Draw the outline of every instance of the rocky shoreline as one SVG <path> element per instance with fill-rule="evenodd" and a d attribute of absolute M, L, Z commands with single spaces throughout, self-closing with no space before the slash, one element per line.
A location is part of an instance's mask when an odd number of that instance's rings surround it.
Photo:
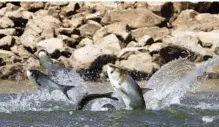
<path fill-rule="evenodd" d="M 70 66 L 77 70 L 84 77 L 89 80 L 96 80 L 105 77 L 105 65 L 110 62 L 115 64 L 129 71 L 135 79 L 143 79 L 148 78 L 165 63 L 180 57 L 186 57 L 191 61 L 197 64 L 215 56 L 218 52 L 219 48 L 219 2 L 201 2 L 197 3 L 183 2 L 36 2 L 0 2 L 0 79 L 12 79 L 19 80 L 26 79 L 25 70 L 31 68 L 41 68 L 39 61 L 35 55 L 38 50 L 44 48 L 50 53 L 54 61 L 58 65 L 68 67 Z M 219 69 L 215 68 L 210 71 L 216 73 Z"/>

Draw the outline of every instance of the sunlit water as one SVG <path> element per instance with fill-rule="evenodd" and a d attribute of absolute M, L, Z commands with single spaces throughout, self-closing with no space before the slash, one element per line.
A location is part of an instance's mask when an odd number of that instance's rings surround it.
<path fill-rule="evenodd" d="M 206 70 L 213 66 L 213 64 L 218 63 L 219 59 L 218 57 L 208 61 L 197 67 L 192 63 L 180 59 L 172 62 L 164 66 L 156 73 L 152 77 L 145 86 L 146 82 L 140 82 L 141 86 L 154 89 L 144 95 L 147 106 L 146 110 L 142 111 L 130 111 L 124 110 L 124 105 L 122 101 L 115 101 L 107 99 L 98 99 L 88 104 L 84 111 L 75 111 L 75 105 L 77 104 L 78 98 L 69 101 L 60 91 L 54 91 L 50 94 L 46 91 L 39 91 L 30 83 L 26 81 L 22 82 L 0 81 L 0 126 L 3 127 L 19 126 L 36 127 L 104 127 L 108 126 L 112 127 L 119 126 L 125 127 L 166 126 L 219 126 L 219 80 L 204 80 L 198 81 L 196 80 L 197 76 L 201 76 Z M 103 92 L 108 92 L 113 90 L 108 82 L 86 82 L 87 87 L 82 87 L 75 90 L 69 91 L 70 97 L 74 98 L 74 97 L 81 88 L 92 93 Z M 115 106 L 117 110 L 109 111 L 101 111 L 101 106 L 108 103 Z"/>

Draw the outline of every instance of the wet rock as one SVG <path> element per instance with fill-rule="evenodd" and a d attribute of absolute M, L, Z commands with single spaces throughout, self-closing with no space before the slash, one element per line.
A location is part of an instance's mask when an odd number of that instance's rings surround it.
<path fill-rule="evenodd" d="M 6 17 L 1 17 L 0 20 L 0 28 L 9 28 L 14 27 L 14 25 L 13 21 Z"/>
<path fill-rule="evenodd" d="M 64 49 L 63 42 L 61 39 L 54 38 L 49 39 L 43 40 L 38 43 L 37 44 L 38 47 L 41 47 L 45 49 L 45 51 L 46 49 L 48 53 L 52 54 L 57 50 L 61 50 L 63 47 Z"/>
<path fill-rule="evenodd" d="M 200 45 L 200 41 L 198 37 L 197 36 L 193 36 L 188 33 L 184 32 L 183 31 L 183 35 L 182 32 L 173 32 L 172 35 L 172 37 L 170 36 L 166 38 L 163 39 L 163 43 L 169 44 L 163 47 L 160 52 L 161 54 L 161 59 L 163 59 L 163 61 L 167 61 L 173 59 L 180 57 L 178 56 L 182 57 L 191 56 L 187 59 L 189 59 L 194 62 L 200 62 L 207 59 L 212 57 L 213 56 L 213 52 L 206 50 Z"/>
<path fill-rule="evenodd" d="M 164 20 L 163 18 L 156 15 L 150 11 L 146 9 L 130 9 L 128 10 L 116 10 L 106 13 L 102 19 L 102 22 L 105 24 L 109 24 L 117 22 L 121 22 L 119 21 L 126 23 L 132 28 L 146 27 L 150 27 L 155 26 L 161 24 Z"/>
<path fill-rule="evenodd" d="M 0 35 L 14 35 L 15 33 L 15 29 L 13 28 L 7 28 L 5 29 L 0 29 Z"/>
<path fill-rule="evenodd" d="M 144 35 L 143 37 L 139 39 L 138 44 L 138 46 L 142 46 L 149 45 L 153 44 L 154 42 L 153 38 L 147 35 Z"/>
<path fill-rule="evenodd" d="M 89 20 L 86 24 L 81 26 L 79 29 L 81 35 L 84 36 L 91 36 L 89 37 L 93 36 L 96 31 L 102 27 L 101 24 L 98 23 L 94 21 Z"/>
<path fill-rule="evenodd" d="M 206 13 L 200 14 L 197 12 L 193 10 L 184 10 L 186 11 L 182 11 L 175 21 L 172 22 L 173 27 L 180 30 L 184 30 L 199 31 L 210 31 L 219 29 L 219 16 L 215 14 L 208 14 Z"/>
<path fill-rule="evenodd" d="M 170 43 L 178 46 L 183 47 L 189 50 L 197 53 L 203 55 L 207 54 L 206 50 L 200 45 L 200 41 L 199 38 L 190 35 L 185 32 L 182 35 L 182 32 L 173 32 L 172 35 L 174 37 L 170 39 L 173 41 L 168 41 L 165 43 Z"/>
<path fill-rule="evenodd" d="M 149 48 L 149 52 L 152 53 L 158 53 L 162 48 L 162 43 L 156 43 L 152 44 Z"/>
<path fill-rule="evenodd" d="M 13 37 L 11 36 L 6 36 L 0 39 L 0 48 L 3 49 L 7 50 L 8 49 L 13 45 L 14 45 L 15 41 Z"/>
<path fill-rule="evenodd" d="M 154 41 L 160 40 L 161 39 L 165 36 L 169 34 L 170 34 L 170 30 L 166 29 L 168 28 L 151 27 L 147 28 L 149 27 L 141 27 L 143 28 L 136 29 L 131 31 L 132 37 L 134 37 L 138 42 L 143 36 L 147 35 L 152 37 Z"/>
<path fill-rule="evenodd" d="M 117 51 L 121 50 L 120 42 L 118 38 L 113 34 L 109 34 L 111 35 L 108 35 L 103 38 L 101 38 L 103 39 L 99 41 L 101 42 L 93 42 L 96 44 L 100 45 L 100 46 L 105 48 L 114 52 L 119 52 Z"/>
<path fill-rule="evenodd" d="M 22 2 L 20 3 L 21 7 L 22 7 L 26 10 L 33 11 L 34 12 L 40 9 L 43 9 L 44 7 L 44 3 L 42 2 Z"/>
<path fill-rule="evenodd" d="M 105 64 L 109 62 L 110 59 L 105 59 L 113 56 L 113 52 L 100 46 L 96 45 L 87 45 L 83 47 L 75 50 L 71 57 L 70 61 L 73 67 L 77 69 L 89 69 L 95 67 L 102 66 L 104 62 Z"/>

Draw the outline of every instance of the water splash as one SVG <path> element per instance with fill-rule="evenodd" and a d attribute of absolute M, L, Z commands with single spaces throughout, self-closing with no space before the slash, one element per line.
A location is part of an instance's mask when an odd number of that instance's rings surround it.
<path fill-rule="evenodd" d="M 150 91 L 144 95 L 145 101 L 146 99 L 147 108 L 152 109 L 160 109 L 168 107 L 172 104 L 179 104 L 180 102 L 180 98 L 184 96 L 185 93 L 189 91 L 193 91 L 193 92 L 198 89 L 199 85 L 200 85 L 198 81 L 196 80 L 198 76 L 202 76 L 204 72 L 210 68 L 215 64 L 219 62 L 219 56 L 216 57 L 211 59 L 203 63 L 199 66 L 195 66 L 195 64 L 184 58 L 181 58 L 173 61 L 161 67 L 161 69 L 156 72 L 150 79 L 148 82 L 146 87 L 153 89 L 154 90 Z"/>
<path fill-rule="evenodd" d="M 63 95 L 60 94 L 63 94 L 59 91 L 53 91 L 50 95 L 49 92 L 46 90 L 42 90 L 44 91 L 37 91 L 36 93 L 32 94 L 25 93 L 15 94 L 4 94 L 6 95 L 1 94 L 0 107 L 0 112 L 4 112 L 9 113 L 17 111 L 49 111 L 61 109 L 72 109 L 73 107 L 74 102 L 70 101 Z"/>

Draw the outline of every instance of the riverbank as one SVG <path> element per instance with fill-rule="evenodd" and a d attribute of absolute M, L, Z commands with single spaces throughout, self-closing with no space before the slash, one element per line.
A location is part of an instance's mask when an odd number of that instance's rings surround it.
<path fill-rule="evenodd" d="M 219 32 L 219 11 L 217 8 L 218 2 L 201 2 L 197 3 L 183 2 L 40 2 L 36 3 L 32 2 L 0 2 L 0 79 L 8 79 L 23 80 L 27 79 L 25 72 L 26 69 L 35 68 L 42 68 L 38 60 L 35 56 L 37 51 L 42 48 L 48 51 L 52 56 L 54 63 L 62 67 L 72 67 L 80 73 L 90 80 L 103 79 L 106 74 L 105 64 L 110 63 L 114 63 L 118 66 L 129 71 L 135 79 L 147 79 L 164 64 L 177 58 L 182 57 L 186 57 L 195 64 L 205 61 L 210 58 L 216 56 L 219 48 L 218 36 Z M 218 67 L 210 70 L 218 79 Z"/>

